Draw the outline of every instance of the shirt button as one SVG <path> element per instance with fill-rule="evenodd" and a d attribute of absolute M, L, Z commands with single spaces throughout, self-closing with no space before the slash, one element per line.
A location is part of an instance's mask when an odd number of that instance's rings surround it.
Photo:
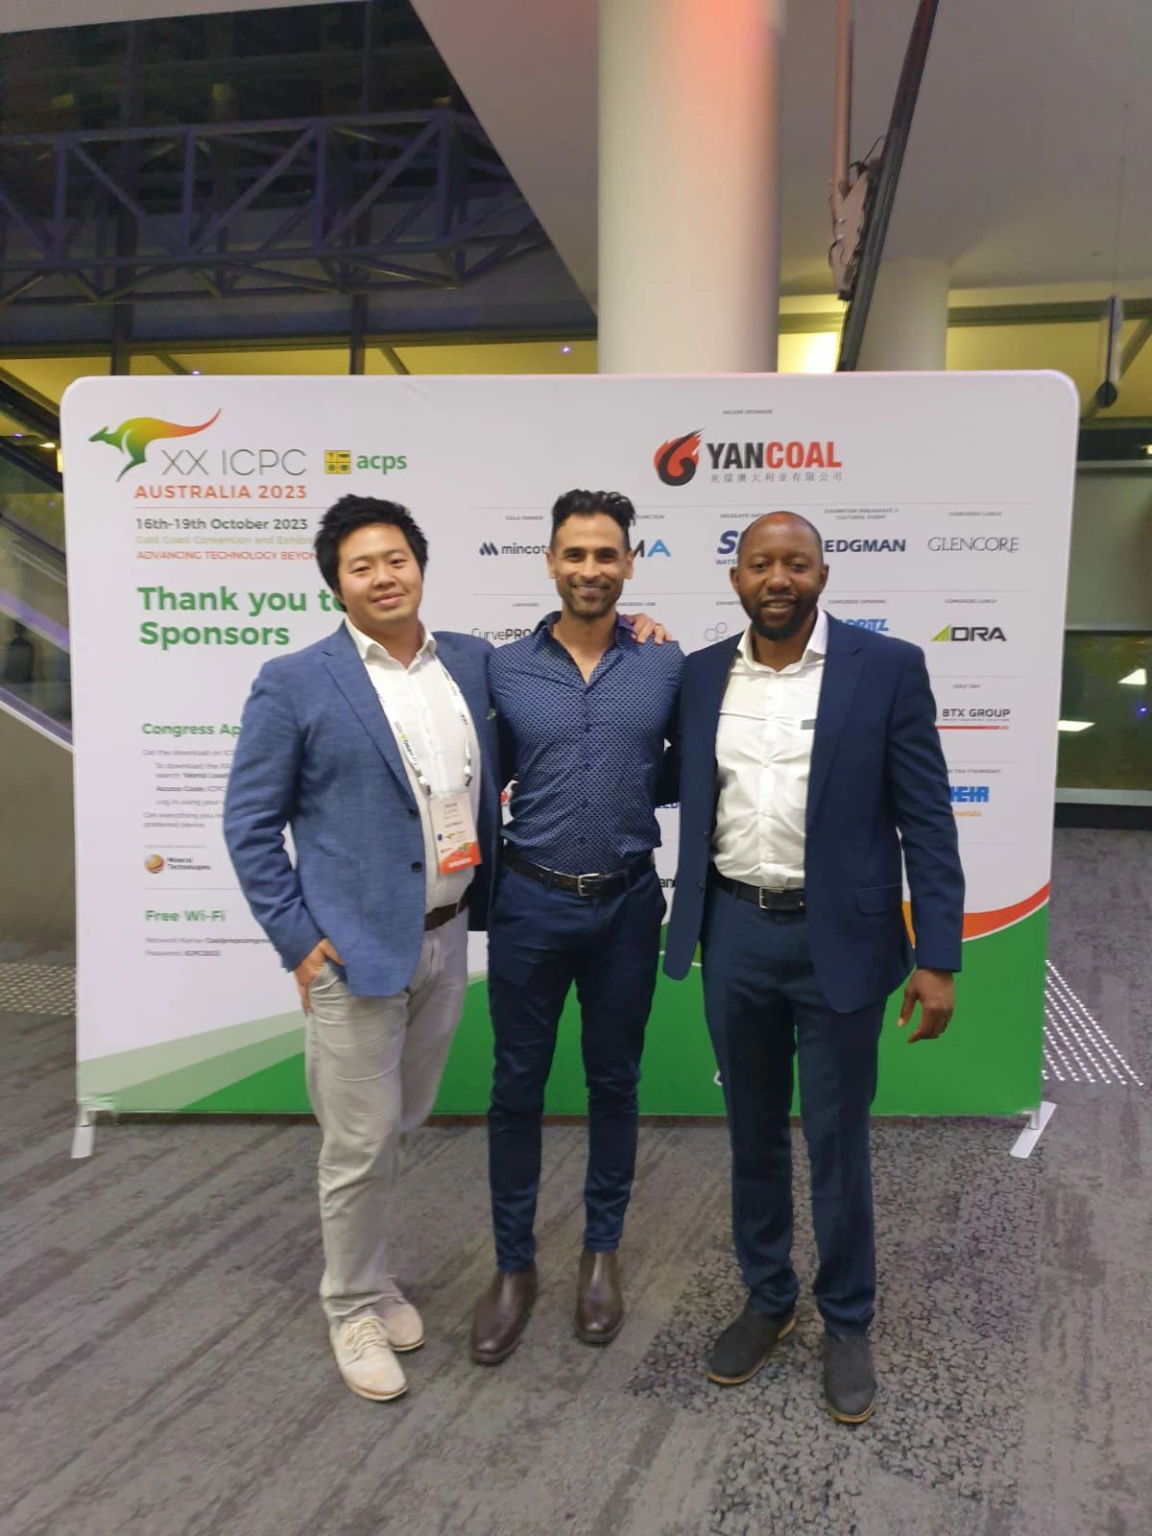
<path fill-rule="evenodd" d="M 414 861 L 411 865 L 412 872 L 419 872 L 423 870 L 423 865 L 421 861 Z"/>

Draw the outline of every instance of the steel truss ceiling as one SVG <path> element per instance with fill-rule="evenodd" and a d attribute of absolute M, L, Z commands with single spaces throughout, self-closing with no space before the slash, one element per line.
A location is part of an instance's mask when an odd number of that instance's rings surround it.
<path fill-rule="evenodd" d="M 0 306 L 135 303 L 205 296 L 213 299 L 456 288 L 549 245 L 548 239 L 475 118 L 442 106 L 435 109 L 263 122 L 9 135 L 0 137 Z"/>

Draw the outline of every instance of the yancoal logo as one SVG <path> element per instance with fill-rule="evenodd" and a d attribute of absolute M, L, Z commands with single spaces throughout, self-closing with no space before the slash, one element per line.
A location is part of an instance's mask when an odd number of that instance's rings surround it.
<path fill-rule="evenodd" d="M 687 485 L 696 474 L 702 433 L 698 430 L 672 439 L 662 444 L 654 456 L 654 464 L 660 480 L 666 485 L 675 487 Z"/>
<path fill-rule="evenodd" d="M 221 413 L 219 408 L 210 419 L 198 425 L 187 426 L 155 418 L 142 417 L 128 419 L 114 429 L 102 428 L 93 434 L 88 441 L 105 443 L 126 455 L 127 460 L 117 477 L 117 483 L 131 470 L 144 465 L 149 445 L 158 440 L 183 438 L 201 433 L 213 425 Z"/>
<path fill-rule="evenodd" d="M 856 617 L 843 619 L 842 622 L 851 627 L 856 627 L 879 633 L 889 633 L 888 621 L 886 617 Z"/>
<path fill-rule="evenodd" d="M 992 641 L 1005 642 L 1007 637 L 1000 626 L 975 626 L 947 625 L 931 638 L 933 642 L 958 643 L 988 642 Z"/>
<path fill-rule="evenodd" d="M 794 440 L 785 441 L 711 441 L 704 443 L 714 480 L 725 470 L 739 480 L 768 478 L 775 472 L 791 471 L 797 479 L 801 471 L 816 472 L 842 471 L 843 465 L 833 440 Z M 666 441 L 656 452 L 653 463 L 663 484 L 676 487 L 687 485 L 694 477 L 698 467 L 702 433 L 697 431 Z M 781 472 L 779 479 L 788 478 Z"/>

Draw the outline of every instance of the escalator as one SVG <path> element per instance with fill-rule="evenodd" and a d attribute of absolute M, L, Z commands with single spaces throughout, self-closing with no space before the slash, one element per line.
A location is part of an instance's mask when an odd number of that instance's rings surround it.
<path fill-rule="evenodd" d="M 68 949 L 74 940 L 71 683 L 66 561 L 63 545 L 63 506 L 60 476 L 34 462 L 10 439 L 0 439 L 0 951 L 19 954 L 24 947 Z"/>

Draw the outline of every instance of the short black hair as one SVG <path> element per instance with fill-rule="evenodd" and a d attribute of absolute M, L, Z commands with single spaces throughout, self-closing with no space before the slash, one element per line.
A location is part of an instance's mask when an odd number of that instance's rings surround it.
<path fill-rule="evenodd" d="M 819 560 L 824 565 L 824 547 L 822 535 L 812 522 L 800 514 L 786 509 L 779 509 L 769 513 L 762 514 L 745 525 L 739 536 L 736 551 L 736 561 L 739 565 L 746 536 L 764 518 L 774 516 L 786 516 L 804 526 L 812 536 L 815 542 Z"/>
<path fill-rule="evenodd" d="M 613 519 L 619 526 L 623 534 L 625 551 L 631 550 L 629 531 L 636 519 L 635 509 L 630 499 L 618 492 L 574 489 L 559 496 L 552 508 L 552 529 L 550 542 L 554 547 L 556 534 L 560 526 L 571 516 L 590 516 L 602 513 Z"/>
<path fill-rule="evenodd" d="M 315 556 L 324 579 L 333 592 L 339 595 L 338 574 L 340 545 L 348 535 L 363 527 L 381 524 L 395 527 L 404 534 L 422 575 L 426 568 L 428 556 L 428 540 L 406 507 L 390 501 L 348 494 L 338 500 L 324 515 L 314 542 Z"/>

